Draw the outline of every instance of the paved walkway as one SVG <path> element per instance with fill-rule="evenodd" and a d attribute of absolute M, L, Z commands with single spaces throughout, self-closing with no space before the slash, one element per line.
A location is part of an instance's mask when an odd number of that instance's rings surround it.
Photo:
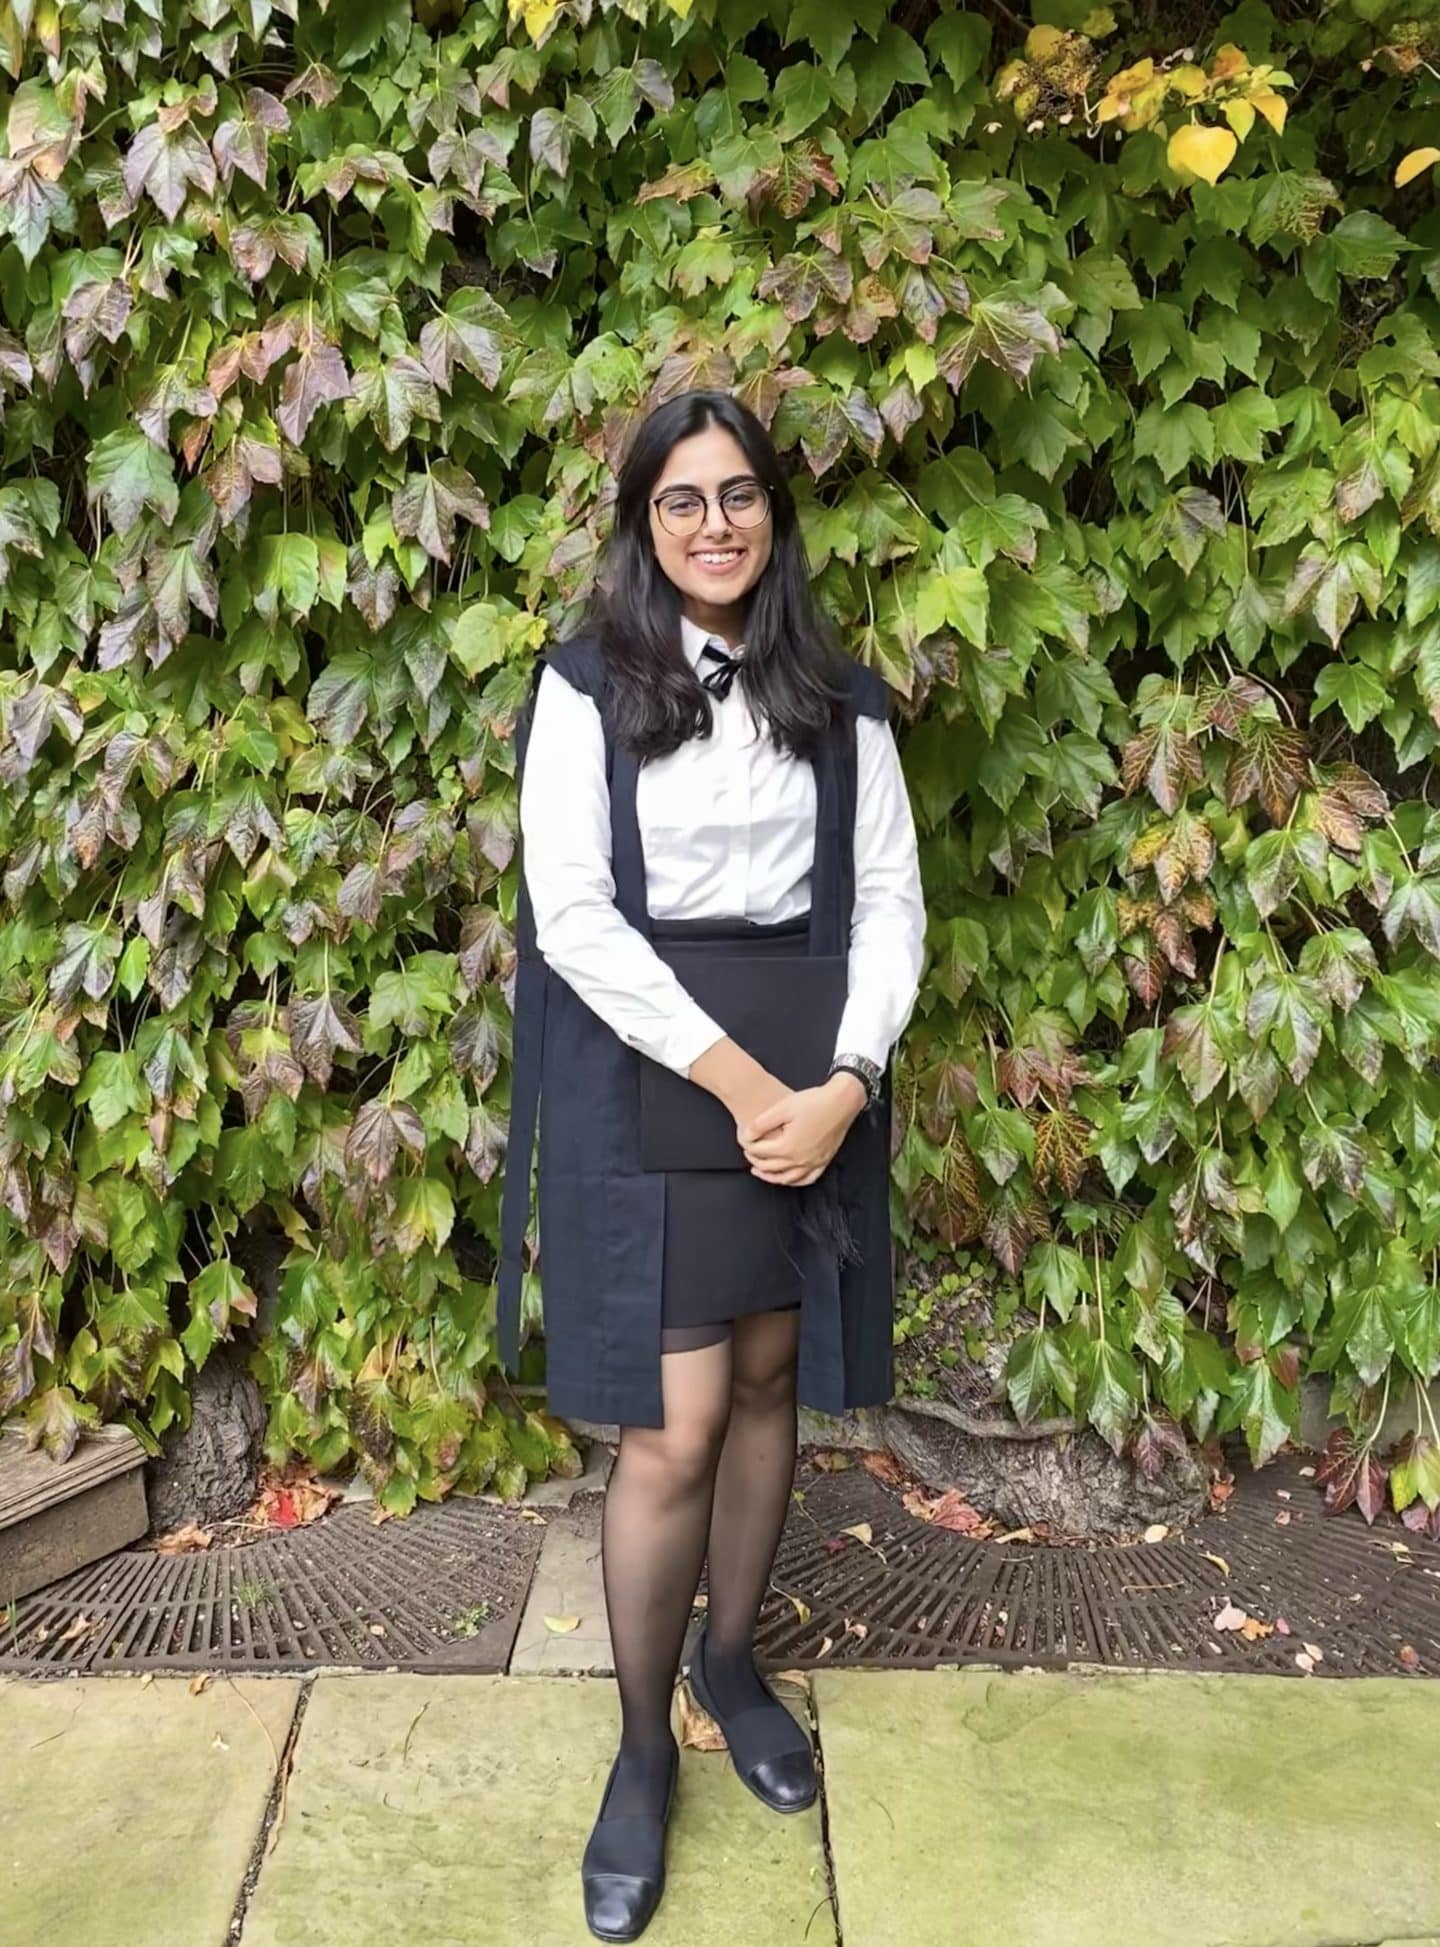
<path fill-rule="evenodd" d="M 1312 1947 L 1440 1940 L 1440 1687 L 1421 1679 L 1320 1679 L 1107 1672 L 1002 1673 L 973 1668 L 927 1672 L 829 1671 L 781 1689 L 819 1736 L 824 1803 L 804 1816 L 775 1816 L 740 1786 L 724 1753 L 686 1748 L 669 1845 L 666 1899 L 644 1939 L 654 1947 Z M 578 1864 L 612 1756 L 618 1717 L 612 1678 L 574 1675 L 443 1676 L 334 1674 L 297 1680 L 216 1676 L 196 1694 L 185 1677 L 0 1680 L 0 1947 L 578 1947 L 591 1940 L 580 1907 Z"/>

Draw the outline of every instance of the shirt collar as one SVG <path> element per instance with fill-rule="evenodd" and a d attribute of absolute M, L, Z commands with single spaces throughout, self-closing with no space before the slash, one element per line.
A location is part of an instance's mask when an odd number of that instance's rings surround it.
<path fill-rule="evenodd" d="M 682 646 L 692 667 L 697 666 L 706 643 L 714 642 L 716 647 L 728 654 L 740 654 L 743 646 L 737 644 L 733 650 L 717 635 L 703 629 L 686 615 L 682 614 L 681 619 Z"/>

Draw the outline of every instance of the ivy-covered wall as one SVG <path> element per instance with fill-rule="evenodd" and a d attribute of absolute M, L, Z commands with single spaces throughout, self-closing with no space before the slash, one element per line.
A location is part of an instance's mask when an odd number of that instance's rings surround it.
<path fill-rule="evenodd" d="M 893 688 L 924 849 L 933 957 L 897 1075 L 896 1223 L 913 1249 L 983 1245 L 1032 1311 L 1007 1375 L 1019 1414 L 1072 1408 L 1149 1468 L 1173 1438 L 1242 1424 L 1260 1458 L 1294 1425 L 1301 1374 L 1329 1373 L 1359 1435 L 1349 1462 L 1361 1498 L 1440 1505 L 1440 1450 L 1417 1383 L 1440 1369 L 1440 810 L 1440 351 L 1440 12 L 1427 4 L 1071 4 L 976 9 L 874 0 L 331 0 L 3 0 L 0 288 L 4 482 L 0 489 L 0 1408 L 61 1454 L 83 1424 L 124 1414 L 149 1440 L 185 1416 L 187 1379 L 225 1337 L 243 1338 L 270 1402 L 272 1449 L 364 1464 L 388 1506 L 572 1463 L 563 1429 L 494 1383 L 492 1256 L 504 1142 L 515 870 L 512 729 L 538 645 L 573 620 L 605 528 L 609 473 L 646 404 L 690 384 L 733 386 L 791 455 L 819 592 Z M 1412 1392 L 1417 1431 L 1387 1475 L 1366 1436 L 1377 1405 Z M 279 1291 L 261 1307 L 242 1267 L 247 1233 L 284 1237 Z"/>

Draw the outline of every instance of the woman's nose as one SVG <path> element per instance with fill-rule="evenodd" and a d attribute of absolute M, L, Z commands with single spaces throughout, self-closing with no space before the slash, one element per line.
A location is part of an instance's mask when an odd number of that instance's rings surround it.
<path fill-rule="evenodd" d="M 718 538 L 729 536 L 730 524 L 718 500 L 712 500 L 707 503 L 706 516 L 703 528 L 705 534 Z"/>

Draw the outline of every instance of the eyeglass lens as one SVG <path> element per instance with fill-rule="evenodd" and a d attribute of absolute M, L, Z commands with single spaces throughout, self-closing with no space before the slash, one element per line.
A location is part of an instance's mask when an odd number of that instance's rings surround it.
<path fill-rule="evenodd" d="M 757 482 L 739 482 L 725 489 L 718 501 L 728 522 L 739 529 L 756 525 L 764 520 L 768 507 L 768 497 L 764 488 Z M 697 530 L 704 522 L 707 504 L 703 496 L 696 492 L 678 491 L 659 500 L 656 507 L 662 523 L 671 533 L 684 534 Z"/>

